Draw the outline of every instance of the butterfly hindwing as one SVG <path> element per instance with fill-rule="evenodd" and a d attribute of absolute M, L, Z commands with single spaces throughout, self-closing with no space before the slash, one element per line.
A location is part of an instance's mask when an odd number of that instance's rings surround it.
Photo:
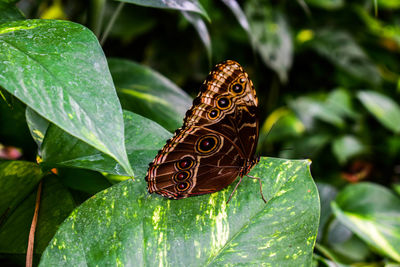
<path fill-rule="evenodd" d="M 183 125 L 167 143 L 150 165 L 146 178 L 148 182 L 148 191 L 151 193 L 155 192 L 166 197 L 177 199 L 195 195 L 205 194 L 219 191 L 233 182 L 242 172 L 248 162 L 253 160 L 258 137 L 258 129 L 257 98 L 252 83 L 240 65 L 233 61 L 227 61 L 218 65 L 212 70 L 203 84 L 199 94 L 195 99 L 192 107 L 186 114 Z"/>

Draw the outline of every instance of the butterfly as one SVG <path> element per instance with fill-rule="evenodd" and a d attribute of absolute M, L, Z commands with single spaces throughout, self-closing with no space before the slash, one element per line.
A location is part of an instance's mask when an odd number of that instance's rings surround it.
<path fill-rule="evenodd" d="M 176 130 L 174 136 L 168 140 L 163 148 L 149 165 L 146 177 L 148 193 L 156 193 L 171 199 L 178 199 L 217 192 L 234 182 L 238 176 L 240 179 L 229 198 L 228 202 L 242 180 L 259 161 L 259 157 L 255 156 L 259 130 L 258 101 L 253 84 L 248 75 L 238 63 L 232 60 L 227 60 L 215 66 L 200 87 L 200 92 L 194 100 L 193 105 L 186 113 L 182 127 Z M 261 189 L 261 182 L 260 178 L 249 176 L 259 180 Z M 261 191 L 262 199 L 266 202 Z"/>

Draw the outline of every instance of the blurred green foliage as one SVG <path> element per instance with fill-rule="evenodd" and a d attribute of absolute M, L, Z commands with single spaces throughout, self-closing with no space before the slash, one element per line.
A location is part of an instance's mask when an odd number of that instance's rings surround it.
<path fill-rule="evenodd" d="M 120 100 L 124 108 L 157 122 L 171 132 L 176 128 L 190 102 L 188 95 L 195 96 L 211 65 L 227 59 L 236 60 L 245 68 L 255 85 L 260 102 L 260 138 L 257 151 L 260 155 L 297 159 L 310 158 L 313 163 L 311 169 L 319 188 L 322 210 L 318 240 L 315 252 L 315 264 L 322 266 L 392 266 L 400 263 L 400 208 L 399 204 L 400 159 L 400 0 L 299 0 L 295 1 L 261 0 L 232 1 L 192 0 L 186 9 L 162 6 L 150 8 L 148 3 L 157 1 L 94 1 L 62 0 L 19 1 L 16 8 L 11 0 L 0 2 L 0 22 L 21 19 L 21 12 L 28 18 L 66 19 L 85 25 L 94 32 L 101 41 Z M 3 93 L 0 105 L 0 143 L 5 146 L 13 146 L 23 149 L 23 159 L 32 160 L 36 151 L 34 141 L 27 138 L 29 131 L 23 120 L 23 104 Z M 105 179 L 91 174 L 93 181 L 100 181 L 98 186 L 83 185 L 85 194 L 91 194 L 110 185 Z M 74 189 L 75 182 L 65 179 L 66 185 Z M 28 108 L 27 115 L 29 128 L 34 124 L 30 118 Z M 82 194 L 75 194 L 68 198 L 83 199 Z M 134 71 L 138 76 L 129 76 L 128 70 Z M 75 175 L 65 170 L 61 176 Z M 57 132 L 53 126 L 49 132 Z M 12 128 L 6 127 L 15 121 Z"/>

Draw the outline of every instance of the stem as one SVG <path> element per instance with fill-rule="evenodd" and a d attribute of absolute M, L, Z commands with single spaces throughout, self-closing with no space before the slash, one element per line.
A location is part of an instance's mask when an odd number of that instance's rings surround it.
<path fill-rule="evenodd" d="M 109 33 L 111 30 L 114 24 L 116 19 L 120 13 L 125 3 L 121 1 L 115 10 L 104 32 L 101 39 L 100 44 L 103 45 L 107 38 Z"/>
<path fill-rule="evenodd" d="M 42 187 L 42 181 L 40 181 L 38 188 L 36 197 L 36 201 L 34 215 L 32 221 L 29 235 L 27 252 L 26 259 L 26 267 L 32 267 L 33 257 L 34 240 L 35 236 L 35 232 L 37 224 L 38 215 L 40 203 Z"/>
<path fill-rule="evenodd" d="M 104 13 L 106 0 L 90 0 L 90 8 L 88 16 L 88 20 L 90 29 L 92 30 L 97 37 L 99 37 L 101 29 L 103 17 L 104 17 Z"/>

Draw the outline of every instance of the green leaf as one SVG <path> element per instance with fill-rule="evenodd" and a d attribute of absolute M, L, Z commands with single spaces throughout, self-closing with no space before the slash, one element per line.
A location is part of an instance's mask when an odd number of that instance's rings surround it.
<path fill-rule="evenodd" d="M 335 109 L 332 108 L 323 101 L 318 100 L 307 96 L 305 96 L 289 102 L 289 106 L 293 109 L 306 128 L 311 129 L 315 126 L 315 119 L 318 119 L 327 123 L 329 123 L 338 127 L 344 127 L 344 121 L 342 117 L 337 113 Z"/>
<path fill-rule="evenodd" d="M 1 3 L 0 1 L 0 24 L 6 22 L 10 21 L 21 20 L 25 19 L 23 15 L 19 9 L 12 3 L 7 3 L 2 1 Z"/>
<path fill-rule="evenodd" d="M 190 12 L 182 11 L 182 13 L 186 20 L 188 20 L 193 26 L 196 30 L 200 38 L 206 49 L 209 62 L 211 62 L 212 50 L 211 41 L 209 33 L 205 23 L 201 17 L 201 16 L 196 13 Z"/>
<path fill-rule="evenodd" d="M 34 189 L 37 184 L 42 178 L 44 174 L 41 170 L 38 165 L 30 162 L 20 161 L 8 161 L 4 162 L 0 162 L 0 220 L 2 216 L 11 211 L 15 207 Z M 1 219 L 0 221 L 0 227 L 1 225 Z"/>
<path fill-rule="evenodd" d="M 318 227 L 319 213 L 318 193 L 309 171 L 309 161 L 292 161 L 279 159 L 263 158 L 250 174 L 263 178 L 264 195 L 269 199 L 267 205 L 261 199 L 257 181 L 245 178 L 229 204 L 225 204 L 234 186 L 217 193 L 180 200 L 169 200 L 156 195 L 148 196 L 144 179 L 130 180 L 122 182 L 98 194 L 83 204 L 64 222 L 44 253 L 41 260 L 40 266 L 112 265 L 117 262 L 123 265 L 154 266 L 164 265 L 179 266 L 231 266 L 235 265 L 256 266 L 269 264 L 273 266 L 310 266 L 312 259 L 312 253 Z"/>
<path fill-rule="evenodd" d="M 396 9 L 400 8 L 400 2 L 397 0 L 376 0 L 378 1 L 378 5 L 379 9 Z"/>
<path fill-rule="evenodd" d="M 319 227 L 318 232 L 318 239 L 316 240 L 320 241 L 323 238 L 327 238 L 322 236 L 324 232 L 324 228 L 328 222 L 328 221 L 332 214 L 331 205 L 330 205 L 332 200 L 334 200 L 336 196 L 338 191 L 336 188 L 329 184 L 323 183 L 317 183 L 317 186 L 320 198 L 321 212 Z"/>
<path fill-rule="evenodd" d="M 292 64 L 293 56 L 293 45 L 289 27 L 285 17 L 280 11 L 269 6 L 261 3 L 257 0 L 253 0 L 251 1 L 246 1 L 245 10 L 247 16 L 250 24 L 252 42 L 259 53 L 264 63 L 277 73 L 279 76 L 281 81 L 285 82 L 287 80 L 288 72 Z"/>
<path fill-rule="evenodd" d="M 343 7 L 344 3 L 344 0 L 304 0 L 307 4 L 318 7 L 330 10 L 337 9 Z"/>
<path fill-rule="evenodd" d="M 35 240 L 34 253 L 41 254 L 48 244 L 51 239 L 54 235 L 59 225 L 71 212 L 75 206 L 72 197 L 62 184 L 58 180 L 56 176 L 52 175 L 43 179 L 41 199 L 37 226 L 35 234 Z M 29 231 L 35 207 L 37 189 L 33 191 L 18 207 L 11 215 L 0 229 L 0 253 L 15 254 L 25 254 L 27 248 Z"/>
<path fill-rule="evenodd" d="M 396 193 L 400 196 L 400 183 L 395 183 L 397 184 L 393 184 L 393 188 Z"/>
<path fill-rule="evenodd" d="M 330 92 L 324 104 L 331 110 L 335 112 L 337 114 L 342 117 L 346 117 L 356 119 L 360 118 L 359 117 L 359 116 L 354 109 L 352 102 L 352 97 L 349 92 L 349 91 L 343 88 L 337 88 Z"/>
<path fill-rule="evenodd" d="M 294 112 L 284 107 L 281 107 L 272 112 L 265 121 L 260 129 L 258 145 L 260 147 L 266 147 L 270 144 L 277 141 L 284 141 L 292 138 L 301 136 L 304 132 L 305 128 L 301 121 L 294 113 Z"/>
<path fill-rule="evenodd" d="M 359 80 L 366 81 L 374 85 L 380 84 L 381 78 L 378 69 L 361 48 L 355 41 L 351 35 L 343 31 L 324 29 L 317 32 L 316 36 L 309 43 L 318 53 L 325 57 L 338 67 L 352 76 L 359 79 Z"/>
<path fill-rule="evenodd" d="M 331 141 L 332 137 L 330 134 L 322 133 L 304 135 L 302 138 L 297 139 L 293 142 L 287 142 L 284 147 L 292 148 L 289 150 L 284 150 L 280 152 L 280 157 L 293 158 L 313 158 Z"/>
<path fill-rule="evenodd" d="M 250 37 L 251 35 L 251 31 L 249 23 L 246 16 L 244 12 L 236 0 L 222 0 L 222 1 L 232 12 L 236 18 L 240 25 L 246 32 Z"/>
<path fill-rule="evenodd" d="M 25 115 L 26 117 L 26 121 L 28 125 L 32 137 L 40 149 L 42 143 L 46 133 L 49 126 L 50 125 L 48 121 L 38 114 L 33 110 L 27 106 Z"/>
<path fill-rule="evenodd" d="M 392 24 L 386 23 L 380 20 L 373 16 L 366 10 L 363 8 L 359 7 L 355 9 L 368 28 L 370 32 L 380 37 L 386 38 L 395 41 L 399 46 L 400 44 L 400 25 L 396 24 Z M 395 0 L 398 4 L 400 8 L 400 1 Z M 384 6 L 379 6 L 379 8 L 383 7 Z"/>
<path fill-rule="evenodd" d="M 203 7 L 198 0 L 175 0 L 171 1 L 157 0 L 119 0 L 117 1 L 124 2 L 144 6 L 156 8 L 171 9 L 183 11 L 188 11 L 197 13 L 204 16 L 209 22 L 211 20 L 210 19 L 206 11 Z"/>
<path fill-rule="evenodd" d="M 370 183 L 361 183 L 348 186 L 338 194 L 336 201 L 332 203 L 332 209 L 337 218 L 363 240 L 375 249 L 378 253 L 389 257 L 400 263 L 400 198 L 395 195 L 390 191 L 382 186 Z"/>
<path fill-rule="evenodd" d="M 115 160 L 108 156 L 82 142 L 63 131 L 53 125 L 48 131 L 42 146 L 43 165 L 49 167 L 69 167 L 82 168 L 114 174 L 121 175 L 128 175 Z M 141 116 L 124 110 L 125 130 L 125 140 L 129 159 L 135 171 L 135 177 L 143 177 L 147 171 L 148 165 L 154 158 L 165 143 L 171 136 L 169 132 L 156 123 Z"/>
<path fill-rule="evenodd" d="M 157 72 L 149 68 L 129 60 L 117 59 L 108 59 L 109 67 L 117 89 L 123 108 L 141 115 L 155 121 L 167 129 L 171 132 L 182 126 L 183 119 L 187 110 L 191 107 L 192 100 L 189 95 L 169 80 Z"/>
<path fill-rule="evenodd" d="M 103 175 L 98 172 L 87 170 L 81 169 L 63 168 L 59 168 L 58 171 L 58 176 L 61 182 L 65 185 L 72 189 L 85 192 L 91 195 L 93 195 L 111 186 L 111 184 Z"/>
<path fill-rule="evenodd" d="M 335 156 L 339 162 L 342 165 L 348 162 L 349 159 L 353 158 L 353 157 L 361 154 L 366 151 L 367 148 L 361 142 L 357 137 L 350 135 L 346 135 L 334 139 L 332 145 L 332 151 Z"/>
<path fill-rule="evenodd" d="M 124 145 L 124 133 L 122 112 L 103 52 L 95 36 L 87 29 L 81 25 L 66 21 L 44 20 L 27 20 L 5 23 L 0 25 L 0 85 L 25 103 L 43 117 L 73 135 L 116 159 L 130 175 L 133 175 L 126 153 Z"/>
<path fill-rule="evenodd" d="M 25 121 L 25 115 L 26 105 L 10 94 L 4 90 L 6 101 L 0 100 L 0 142 L 4 145 L 9 145 L 17 147 L 23 149 L 22 153 L 26 158 L 30 158 L 35 155 L 33 155 L 32 150 L 35 150 L 36 146 L 32 140 L 30 135 L 29 130 Z"/>
<path fill-rule="evenodd" d="M 357 95 L 360 101 L 371 114 L 375 116 L 375 117 L 382 125 L 396 133 L 400 133 L 400 107 L 397 103 L 387 96 L 377 92 L 373 91 L 360 91 Z"/>

